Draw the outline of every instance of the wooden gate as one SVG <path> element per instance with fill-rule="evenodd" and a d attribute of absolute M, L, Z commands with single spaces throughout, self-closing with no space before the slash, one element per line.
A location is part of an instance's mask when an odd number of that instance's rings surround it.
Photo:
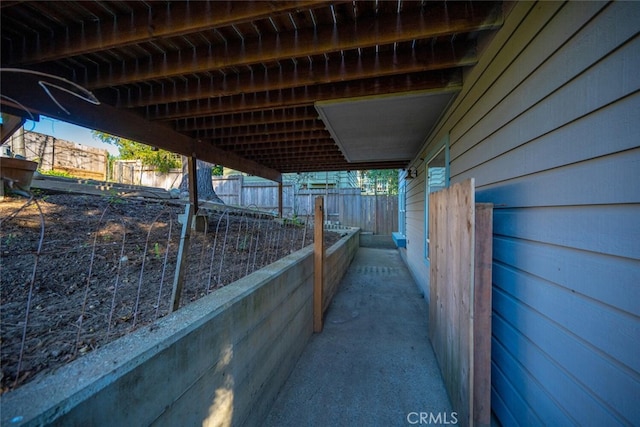
<path fill-rule="evenodd" d="M 491 403 L 491 279 L 492 251 L 492 204 L 475 204 L 474 179 L 447 188 L 429 195 L 430 293 L 429 318 L 429 334 L 453 408 L 458 414 L 460 425 L 490 425 Z"/>

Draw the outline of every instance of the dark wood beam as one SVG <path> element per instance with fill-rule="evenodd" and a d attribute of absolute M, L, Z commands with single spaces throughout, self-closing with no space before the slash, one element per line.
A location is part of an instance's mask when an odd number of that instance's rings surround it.
<path fill-rule="evenodd" d="M 462 86 L 462 74 L 460 70 L 444 71 L 440 70 L 428 72 L 364 80 L 326 85 L 321 85 L 305 88 L 297 88 L 271 93 L 260 93 L 170 104 L 159 108 L 148 108 L 140 112 L 151 120 L 171 120 L 183 118 L 257 111 L 263 109 L 301 107 L 311 107 L 318 101 L 367 96 L 384 95 L 394 93 L 441 89 L 446 90 Z"/>
<path fill-rule="evenodd" d="M 3 95 L 0 102 L 14 108 L 24 107 L 33 112 L 88 128 L 97 130 L 188 156 L 193 156 L 211 163 L 218 164 L 275 181 L 281 182 L 280 172 L 223 150 L 208 143 L 201 143 L 162 124 L 148 121 L 139 116 L 127 111 L 120 110 L 106 104 L 97 103 L 90 95 L 65 81 L 31 73 L 2 71 L 0 75 L 0 91 Z M 49 83 L 47 93 L 42 86 L 43 82 Z M 66 89 L 60 90 L 52 85 Z"/>
<path fill-rule="evenodd" d="M 275 14 L 292 12 L 300 9 L 321 7 L 333 2 L 323 1 L 302 1 L 257 1 L 171 2 L 168 6 L 166 2 L 150 3 L 152 10 L 145 8 L 130 14 L 117 16 L 107 21 L 83 22 L 77 24 L 75 28 L 64 28 L 53 34 L 39 35 L 25 41 L 27 48 L 19 50 L 20 56 L 11 58 L 11 65 L 27 65 L 111 49 L 119 48 L 160 38 L 174 37 L 250 21 L 265 19 Z"/>
<path fill-rule="evenodd" d="M 190 119 L 180 119 L 175 121 L 173 126 L 176 131 L 191 131 L 209 129 L 214 129 L 233 128 L 241 126 L 253 126 L 269 124 L 275 124 L 296 122 L 302 120 L 313 120 L 318 119 L 318 112 L 312 107 L 294 108 L 296 107 L 273 110 L 259 111 L 226 115 L 213 116 Z"/>
<path fill-rule="evenodd" d="M 492 3 L 474 3 L 472 7 L 466 2 L 451 2 L 444 6 L 432 9 L 428 15 L 410 11 L 398 14 L 359 19 L 351 25 L 327 25 L 284 33 L 265 34 L 255 38 L 229 42 L 224 45 L 205 45 L 191 49 L 188 54 L 176 52 L 123 62 L 117 66 L 99 66 L 82 84 L 91 90 L 104 87 L 110 87 L 182 75 L 219 70 L 231 67 L 239 67 L 356 49 L 411 41 L 496 28 L 502 24 L 501 10 Z"/>
<path fill-rule="evenodd" d="M 315 119 L 306 121 L 302 120 L 297 122 L 263 125 L 243 126 L 231 128 L 204 129 L 193 132 L 194 138 L 210 139 L 215 140 L 229 138 L 259 136 L 263 136 L 267 134 L 281 134 L 320 131 L 327 130 L 322 120 Z M 327 136 L 330 134 L 327 132 Z"/>
<path fill-rule="evenodd" d="M 181 80 L 165 88 L 161 83 L 150 86 L 144 85 L 138 88 L 136 97 L 116 97 L 111 90 L 96 92 L 99 98 L 118 107 L 134 108 L 149 105 L 162 104 L 257 92 L 277 91 L 320 84 L 325 84 L 445 69 L 474 65 L 477 61 L 475 43 L 467 41 L 459 41 L 454 43 L 440 43 L 432 47 L 424 47 L 419 50 L 389 51 L 363 56 L 352 55 L 348 58 L 331 58 L 325 61 L 294 65 L 289 62 L 276 68 L 241 74 L 232 77 L 210 74 L 209 78 Z"/>
<path fill-rule="evenodd" d="M 314 154 L 300 155 L 283 158 L 279 156 L 267 155 L 255 155 L 251 157 L 257 161 L 266 163 L 273 162 L 277 164 L 287 164 L 293 162 L 298 163 L 335 162 L 339 162 L 344 161 L 344 157 L 342 155 L 333 153 L 318 153 Z"/>
<path fill-rule="evenodd" d="M 320 147 L 333 148 L 337 149 L 337 147 L 332 139 L 329 138 L 325 139 L 305 140 L 284 142 L 279 140 L 267 142 L 247 143 L 242 144 L 234 143 L 221 145 L 213 144 L 222 149 L 235 151 L 238 150 L 251 150 L 255 149 L 274 150 L 283 150 L 283 151 L 308 148 L 315 148 Z"/>
<path fill-rule="evenodd" d="M 312 131 L 310 132 L 287 133 L 283 134 L 269 134 L 250 137 L 233 137 L 216 139 L 215 142 L 216 146 L 223 147 L 227 146 L 231 147 L 246 144 L 266 143 L 275 142 L 291 142 L 300 141 L 323 140 L 329 140 L 329 133 L 326 131 Z"/>
<path fill-rule="evenodd" d="M 2 112 L 2 122 L 0 125 L 0 145 L 2 144 L 11 136 L 23 125 L 26 120 L 24 117 L 16 116 Z M 1 182 L 0 185 L 4 185 Z"/>
<path fill-rule="evenodd" d="M 284 173 L 307 172 L 343 171 L 390 169 L 405 169 L 410 161 L 377 162 L 351 163 L 344 161 L 343 163 L 335 162 L 323 162 L 318 160 L 314 162 L 300 163 L 291 162 L 286 164 L 274 163 L 268 164 L 272 167 L 277 167 Z"/>
<path fill-rule="evenodd" d="M 249 158 L 256 157 L 267 159 L 280 159 L 284 160 L 297 159 L 301 160 L 306 159 L 322 157 L 332 157 L 338 159 L 343 159 L 344 157 L 337 148 L 335 149 L 319 147 L 312 148 L 308 147 L 301 150 L 285 150 L 263 149 L 259 148 L 253 149 L 239 149 L 237 152 L 238 154 Z"/>

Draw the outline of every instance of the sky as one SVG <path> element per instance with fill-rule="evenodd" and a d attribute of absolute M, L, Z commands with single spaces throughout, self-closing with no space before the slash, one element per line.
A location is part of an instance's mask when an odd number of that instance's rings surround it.
<path fill-rule="evenodd" d="M 24 125 L 25 130 L 44 134 L 52 136 L 56 138 L 89 146 L 108 150 L 111 155 L 118 156 L 118 150 L 115 145 L 107 144 L 93 138 L 90 129 L 85 128 L 44 116 L 40 116 L 40 121 L 36 122 L 27 119 Z"/>

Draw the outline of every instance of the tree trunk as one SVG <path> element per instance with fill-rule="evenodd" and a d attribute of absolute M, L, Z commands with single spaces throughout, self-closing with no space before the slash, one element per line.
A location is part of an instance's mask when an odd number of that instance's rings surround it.
<path fill-rule="evenodd" d="M 197 185 L 198 199 L 223 204 L 224 203 L 215 192 L 212 185 L 212 170 L 213 166 L 209 163 L 198 159 L 196 164 L 197 172 L 196 178 L 197 180 Z M 186 195 L 188 198 L 189 188 L 189 175 L 187 170 L 185 158 L 183 158 L 183 177 L 179 188 L 181 192 L 181 195 Z"/>

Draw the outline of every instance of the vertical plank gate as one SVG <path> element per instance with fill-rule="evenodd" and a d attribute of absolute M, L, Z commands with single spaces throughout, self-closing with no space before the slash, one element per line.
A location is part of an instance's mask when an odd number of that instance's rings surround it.
<path fill-rule="evenodd" d="M 475 204 L 474 180 L 470 179 L 430 195 L 429 206 L 430 303 L 429 308 L 429 334 L 453 408 L 457 412 L 460 425 L 490 425 L 491 343 L 491 274 L 492 252 L 492 204 Z"/>

